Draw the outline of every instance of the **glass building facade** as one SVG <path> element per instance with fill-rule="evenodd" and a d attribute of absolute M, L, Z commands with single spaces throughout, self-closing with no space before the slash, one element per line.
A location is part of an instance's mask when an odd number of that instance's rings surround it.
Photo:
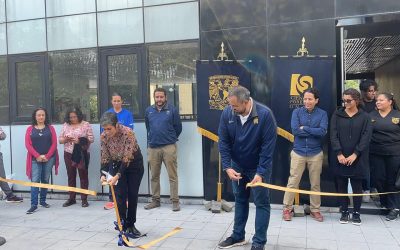
<path fill-rule="evenodd" d="M 25 131 L 20 126 L 29 124 L 32 110 L 39 106 L 48 107 L 53 124 L 62 124 L 66 107 L 81 106 L 86 120 L 97 125 L 100 115 L 110 107 L 109 99 L 113 91 L 123 94 L 124 107 L 133 112 L 141 136 L 142 150 L 147 146 L 143 121 L 145 108 L 152 103 L 152 91 L 160 85 L 168 90 L 168 100 L 178 107 L 189 134 L 196 134 L 196 59 L 209 60 L 215 59 L 222 41 L 229 59 L 251 61 L 246 67 L 251 73 L 251 95 L 259 102 L 270 105 L 272 82 L 270 69 L 271 55 L 293 55 L 299 49 L 301 38 L 306 37 L 310 54 L 336 56 L 333 72 L 335 77 L 329 85 L 340 95 L 341 86 L 340 24 L 363 24 L 400 21 L 400 0 L 220 0 L 0 0 L 0 125 L 9 129 L 13 134 L 9 143 L 9 155 L 4 159 L 10 163 L 24 153 L 24 149 L 17 149 L 21 138 L 18 131 Z M 182 180 L 189 177 L 193 169 L 203 176 L 200 187 L 193 187 L 190 182 L 180 184 L 186 196 L 203 197 L 208 200 L 216 198 L 216 190 L 218 158 L 217 144 L 203 137 L 194 142 L 191 136 L 180 139 L 180 159 L 187 158 Z M 285 185 L 289 174 L 289 155 L 275 154 L 273 177 L 274 184 Z M 325 157 L 321 183 L 323 191 L 335 191 L 331 170 L 329 166 L 329 146 L 326 141 L 324 148 Z M 223 197 L 228 200 L 233 198 L 229 180 L 223 177 Z M 276 151 L 286 150 L 292 146 L 284 140 L 278 139 Z M 272 200 L 276 203 L 282 203 L 282 192 L 272 192 Z M 323 198 L 324 205 L 332 205 L 336 200 Z M 302 186 L 307 188 L 308 179 L 302 180 Z M 149 194 L 148 188 L 140 193 Z M 14 156 L 14 150 L 22 151 Z M 331 96 L 336 101 L 338 96 Z M 167 186 L 161 188 L 168 191 Z"/>
<path fill-rule="evenodd" d="M 29 121 L 31 113 L 35 107 L 44 106 L 50 109 L 53 123 L 62 123 L 66 107 L 73 105 L 81 107 L 88 121 L 96 123 L 101 113 L 109 106 L 108 96 L 115 91 L 123 93 L 125 101 L 125 107 L 134 113 L 135 117 L 140 120 L 143 116 L 144 109 L 151 101 L 151 91 L 156 86 L 164 86 L 168 89 L 174 103 L 185 117 L 192 120 L 195 116 L 195 64 L 193 60 L 199 58 L 199 1 L 106 0 L 0 0 L 0 61 L 1 83 L 0 123 L 4 125 L 25 123 Z"/>

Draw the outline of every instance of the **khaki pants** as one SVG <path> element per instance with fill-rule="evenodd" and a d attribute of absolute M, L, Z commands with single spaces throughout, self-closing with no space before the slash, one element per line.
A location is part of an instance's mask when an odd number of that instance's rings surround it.
<path fill-rule="evenodd" d="M 170 199 L 173 203 L 179 201 L 178 192 L 178 185 L 177 162 L 177 148 L 176 144 L 171 144 L 162 147 L 154 148 L 148 148 L 148 157 L 150 166 L 151 174 L 151 183 L 152 197 L 153 201 L 160 201 L 160 179 L 161 167 L 163 161 L 168 173 L 170 186 Z"/>
<path fill-rule="evenodd" d="M 320 192 L 320 176 L 322 171 L 323 153 L 322 151 L 316 155 L 308 157 L 299 155 L 292 151 L 291 154 L 290 175 L 287 186 L 289 188 L 293 188 L 298 189 L 301 178 L 303 173 L 305 169 L 306 163 L 309 172 L 309 176 L 311 187 L 311 191 Z M 321 203 L 321 199 L 319 195 L 310 195 L 310 207 L 312 212 L 319 212 L 320 207 Z M 284 205 L 284 209 L 292 209 L 295 193 L 285 192 L 283 203 Z"/>

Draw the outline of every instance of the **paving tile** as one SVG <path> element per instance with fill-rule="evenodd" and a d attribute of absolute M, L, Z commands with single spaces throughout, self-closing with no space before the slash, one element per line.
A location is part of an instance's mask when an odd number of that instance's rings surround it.
<path fill-rule="evenodd" d="M 0 234 L 8 239 L 4 249 L 32 250 L 73 249 L 83 250 L 106 249 L 120 249 L 117 245 L 117 233 L 114 229 L 113 222 L 115 218 L 114 210 L 103 210 L 104 201 L 90 201 L 90 208 L 84 209 L 77 205 L 62 209 L 63 200 L 49 200 L 53 207 L 47 209 L 40 208 L 38 212 L 28 216 L 24 213 L 29 207 L 28 202 L 16 205 L 11 205 L 0 201 Z M 321 223 L 315 221 L 308 216 L 295 218 L 290 222 L 281 221 L 281 205 L 278 209 L 271 210 L 271 217 L 267 237 L 266 250 L 333 249 L 347 249 L 351 250 L 362 249 L 400 249 L 400 225 L 398 221 L 390 222 L 384 221 L 384 216 L 362 215 L 363 224 L 359 226 L 338 224 L 339 213 L 324 213 L 325 221 Z M 204 250 L 217 249 L 217 244 L 232 233 L 234 213 L 227 213 L 213 214 L 200 205 L 182 205 L 182 211 L 177 213 L 171 212 L 171 204 L 164 204 L 159 208 L 151 210 L 143 209 L 144 203 L 139 203 L 138 208 L 138 217 L 135 225 L 143 233 L 147 233 L 147 237 L 131 240 L 135 244 L 143 245 L 158 239 L 163 236 L 177 226 L 184 228 L 180 232 L 155 244 L 151 249 L 169 250 L 173 249 Z M 255 206 L 251 205 L 245 236 L 248 243 L 234 249 L 239 250 L 250 250 L 252 238 L 254 234 Z M 31 239 L 21 241 L 21 235 Z"/>
<path fill-rule="evenodd" d="M 289 237 L 281 234 L 278 239 L 278 246 L 299 247 L 297 248 L 306 248 L 306 238 L 294 237 Z"/>
<path fill-rule="evenodd" d="M 307 238 L 307 249 L 320 249 L 331 250 L 335 250 L 338 248 L 337 243 L 335 240 L 316 239 L 311 239 Z"/>
<path fill-rule="evenodd" d="M 194 239 L 186 248 L 186 249 L 191 250 L 199 250 L 210 249 L 214 249 L 216 248 L 219 241 L 215 241 L 205 240 Z"/>

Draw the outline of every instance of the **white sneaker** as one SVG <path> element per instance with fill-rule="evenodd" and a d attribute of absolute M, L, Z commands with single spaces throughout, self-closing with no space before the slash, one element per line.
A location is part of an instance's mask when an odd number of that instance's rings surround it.
<path fill-rule="evenodd" d="M 369 195 L 367 196 L 362 196 L 362 202 L 367 203 L 371 202 L 370 201 L 370 196 Z M 370 194 L 370 192 L 371 191 L 367 190 L 362 193 L 364 194 Z"/>

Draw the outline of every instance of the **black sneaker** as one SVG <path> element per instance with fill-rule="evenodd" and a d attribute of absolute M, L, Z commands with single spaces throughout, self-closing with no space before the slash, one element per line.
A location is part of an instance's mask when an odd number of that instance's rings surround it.
<path fill-rule="evenodd" d="M 0 236 L 0 246 L 5 244 L 6 243 L 6 239 L 5 238 Z"/>
<path fill-rule="evenodd" d="M 68 207 L 72 205 L 76 204 L 76 200 L 68 199 L 68 200 L 64 202 L 62 206 L 64 207 Z"/>
<path fill-rule="evenodd" d="M 395 221 L 397 218 L 399 214 L 399 209 L 392 209 L 386 217 L 386 220 L 389 221 Z"/>
<path fill-rule="evenodd" d="M 264 246 L 256 246 L 252 245 L 251 250 L 264 250 Z"/>
<path fill-rule="evenodd" d="M 39 206 L 46 208 L 50 208 L 50 205 L 48 203 L 44 202 L 39 204 L 41 205 Z"/>
<path fill-rule="evenodd" d="M 236 240 L 231 237 L 228 237 L 225 241 L 221 242 L 218 244 L 218 248 L 223 249 L 227 249 L 236 246 L 244 245 L 246 244 L 245 239 L 240 240 Z"/>
<path fill-rule="evenodd" d="M 133 225 L 134 226 L 128 227 L 126 230 L 126 234 L 127 232 L 128 237 L 133 238 L 133 239 L 141 237 L 142 235 L 138 229 Z"/>
<path fill-rule="evenodd" d="M 18 197 L 14 195 L 11 195 L 7 197 L 6 202 L 9 203 L 18 203 L 23 202 L 23 198 Z"/>
<path fill-rule="evenodd" d="M 31 208 L 25 213 L 28 214 L 32 214 L 37 210 L 37 206 L 31 206 Z"/>
<path fill-rule="evenodd" d="M 352 224 L 355 225 L 361 225 L 361 221 L 360 214 L 359 212 L 353 212 L 352 219 Z"/>
<path fill-rule="evenodd" d="M 341 213 L 341 217 L 339 221 L 341 224 L 347 224 L 349 221 L 349 212 L 347 211 L 342 211 Z"/>

